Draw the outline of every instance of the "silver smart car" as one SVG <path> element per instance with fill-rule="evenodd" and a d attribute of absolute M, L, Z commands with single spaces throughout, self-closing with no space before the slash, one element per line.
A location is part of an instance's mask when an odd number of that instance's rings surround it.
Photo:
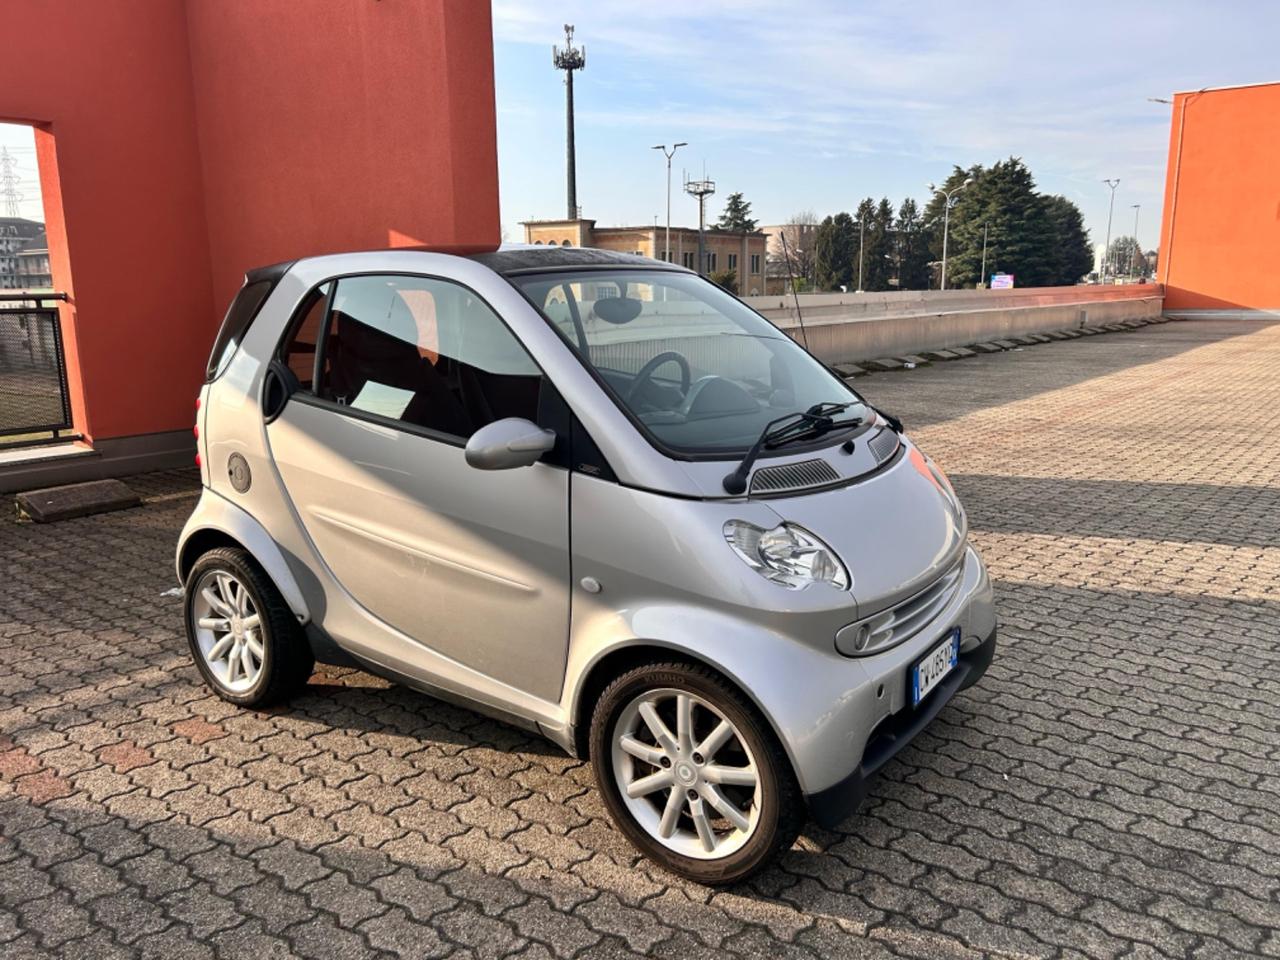
<path fill-rule="evenodd" d="M 593 763 L 600 791 L 618 826 L 644 854 L 676 873 L 711 884 L 740 880 L 793 842 L 807 815 L 830 827 L 856 809 L 868 779 L 991 663 L 997 636 L 990 581 L 967 537 L 966 516 L 943 472 L 902 435 L 900 423 L 873 407 L 786 335 L 718 286 L 672 264 L 596 250 L 530 246 L 467 257 L 392 250 L 317 257 L 249 272 L 217 338 L 199 401 L 197 430 L 204 491 L 176 549 L 191 654 L 208 684 L 226 700 L 253 707 L 286 697 L 304 684 L 315 662 L 352 664 L 538 732 Z"/>

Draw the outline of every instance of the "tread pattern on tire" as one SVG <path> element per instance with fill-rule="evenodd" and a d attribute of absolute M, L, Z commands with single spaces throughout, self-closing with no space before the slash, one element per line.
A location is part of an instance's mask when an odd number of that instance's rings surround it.
<path fill-rule="evenodd" d="M 661 661 L 628 669 L 610 682 L 601 693 L 593 707 L 591 727 L 591 760 L 599 788 L 613 818 L 627 817 L 626 833 L 638 832 L 659 855 L 655 856 L 645 847 L 635 844 L 651 859 L 672 872 L 704 884 L 719 885 L 737 882 L 769 863 L 793 844 L 807 820 L 807 808 L 789 759 L 771 727 L 751 700 L 719 673 L 703 665 L 684 661 Z M 602 730 L 609 722 L 608 714 L 619 689 L 642 677 L 656 687 L 676 685 L 668 681 L 694 677 L 716 690 L 717 707 L 731 704 L 749 720 L 777 778 L 777 820 L 764 848 L 756 851 L 744 867 L 727 874 L 722 861 L 698 861 L 681 857 L 666 850 L 630 823 L 630 815 L 617 799 L 609 753 L 600 754 L 598 740 L 611 734 Z"/>
<path fill-rule="evenodd" d="M 247 551 L 232 547 L 219 547 L 202 554 L 193 564 L 187 580 L 188 587 L 206 570 L 215 564 L 229 569 L 248 584 L 258 607 L 259 615 L 267 625 L 266 637 L 269 647 L 267 677 L 263 686 L 249 696 L 239 696 L 231 694 L 206 677 L 210 687 L 224 699 L 242 706 L 263 707 L 285 701 L 305 685 L 314 668 L 314 656 L 297 619 L 272 581 Z M 192 639 L 189 617 L 184 604 L 184 617 L 193 656 L 197 661 L 201 673 L 205 676 L 205 667 Z"/>

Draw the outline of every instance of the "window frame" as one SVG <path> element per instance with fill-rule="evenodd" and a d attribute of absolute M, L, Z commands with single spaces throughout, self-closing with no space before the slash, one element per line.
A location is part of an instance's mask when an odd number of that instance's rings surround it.
<path fill-rule="evenodd" d="M 329 339 L 333 302 L 340 280 L 365 277 L 396 278 L 437 281 L 458 287 L 472 295 L 489 310 L 525 353 L 544 381 L 544 387 L 550 385 L 554 390 L 554 382 L 501 313 L 480 293 L 462 281 L 442 275 L 399 271 L 366 270 L 332 275 L 310 286 L 295 306 L 271 355 L 271 362 L 284 367 L 283 353 L 304 313 L 303 309 L 313 293 L 327 284 L 333 285 L 326 298 L 325 312 L 317 345 L 312 389 L 308 390 L 300 386 L 291 390 L 288 402 L 298 401 L 314 407 L 377 426 L 387 427 L 460 449 L 464 448 L 471 437 L 463 437 L 367 411 L 320 397 L 315 391 Z M 264 401 L 265 379 L 259 398 L 260 408 Z"/>

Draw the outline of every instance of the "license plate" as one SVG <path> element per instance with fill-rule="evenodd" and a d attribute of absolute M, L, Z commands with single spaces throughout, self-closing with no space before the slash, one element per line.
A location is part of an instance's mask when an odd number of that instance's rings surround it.
<path fill-rule="evenodd" d="M 911 679 L 912 707 L 917 706 L 951 671 L 957 665 L 960 640 L 960 629 L 956 628 L 949 632 L 945 639 L 912 667 Z"/>

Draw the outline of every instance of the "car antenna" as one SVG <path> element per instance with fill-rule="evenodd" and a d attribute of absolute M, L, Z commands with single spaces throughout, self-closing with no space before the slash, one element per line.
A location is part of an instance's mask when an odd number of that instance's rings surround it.
<path fill-rule="evenodd" d="M 791 260 L 785 233 L 785 228 L 781 228 L 778 233 L 782 244 L 788 272 L 788 277 L 792 292 L 801 333 L 805 348 L 809 348 L 806 331 L 804 324 L 795 284 L 795 278 L 792 269 Z"/>

